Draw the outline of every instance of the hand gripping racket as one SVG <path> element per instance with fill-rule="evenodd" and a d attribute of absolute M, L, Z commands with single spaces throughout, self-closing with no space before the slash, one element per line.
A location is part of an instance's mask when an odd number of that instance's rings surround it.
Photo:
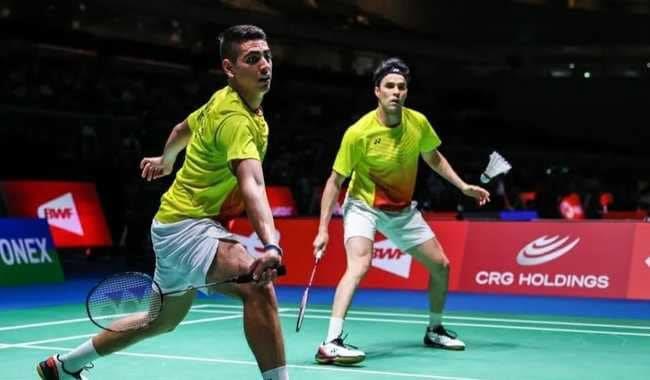
<path fill-rule="evenodd" d="M 120 332 L 137 329 L 146 326 L 158 318 L 164 305 L 165 296 L 186 292 L 190 290 L 211 287 L 231 283 L 247 283 L 253 281 L 252 274 L 245 274 L 222 281 L 165 293 L 161 291 L 160 287 L 148 274 L 137 272 L 124 272 L 107 277 L 91 289 L 86 299 L 86 309 L 89 319 L 97 326 L 107 331 Z M 286 275 L 286 267 L 278 266 L 277 271 L 279 276 Z"/>
<path fill-rule="evenodd" d="M 311 274 L 308 284 L 303 294 L 300 304 L 297 322 L 296 325 L 296 332 L 299 332 L 302 326 L 307 303 L 308 303 L 309 293 L 310 288 L 314 279 L 317 267 L 320 260 L 323 254 L 323 249 L 319 249 L 316 254 L 314 265 Z"/>

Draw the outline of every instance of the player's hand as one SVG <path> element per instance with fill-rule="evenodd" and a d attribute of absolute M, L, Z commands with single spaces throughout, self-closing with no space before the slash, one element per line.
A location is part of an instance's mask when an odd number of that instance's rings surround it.
<path fill-rule="evenodd" d="M 172 172 L 174 162 L 169 162 L 163 159 L 163 156 L 159 156 L 157 157 L 147 157 L 143 158 L 140 164 L 141 173 L 141 177 L 147 181 L 151 181 L 162 177 L 168 175 Z"/>
<path fill-rule="evenodd" d="M 254 281 L 261 285 L 265 285 L 273 281 L 277 278 L 277 269 L 281 264 L 282 258 L 278 252 L 274 249 L 268 249 L 261 256 L 254 260 L 249 269 L 249 273 L 251 273 Z"/>
<path fill-rule="evenodd" d="M 488 191 L 481 187 L 473 185 L 467 185 L 462 191 L 464 194 L 477 200 L 479 206 L 483 206 L 490 201 L 490 194 Z"/>
<path fill-rule="evenodd" d="M 313 253 L 315 257 L 318 257 L 319 251 L 321 256 L 325 254 L 326 248 L 329 240 L 329 236 L 327 231 L 322 231 L 318 233 L 313 242 L 313 245 L 314 249 Z"/>

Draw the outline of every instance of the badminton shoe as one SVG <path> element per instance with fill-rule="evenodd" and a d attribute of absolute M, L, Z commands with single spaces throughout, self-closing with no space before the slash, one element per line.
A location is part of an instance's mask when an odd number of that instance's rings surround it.
<path fill-rule="evenodd" d="M 88 380 L 82 373 L 85 369 L 92 367 L 85 367 L 75 373 L 67 371 L 64 367 L 63 362 L 59 359 L 58 355 L 55 356 L 51 356 L 45 360 L 40 362 L 36 368 L 37 372 L 42 380 Z"/>
<path fill-rule="evenodd" d="M 428 327 L 425 334 L 423 341 L 426 346 L 450 350 L 465 350 L 465 345 L 462 341 L 457 338 L 457 334 L 451 331 L 446 330 L 442 325 L 438 325 L 434 327 Z"/>
<path fill-rule="evenodd" d="M 359 363 L 365 360 L 365 353 L 354 346 L 344 343 L 344 337 L 339 336 L 339 337 L 329 342 L 323 342 L 318 348 L 318 350 L 315 356 L 315 360 L 320 364 L 350 365 Z"/>

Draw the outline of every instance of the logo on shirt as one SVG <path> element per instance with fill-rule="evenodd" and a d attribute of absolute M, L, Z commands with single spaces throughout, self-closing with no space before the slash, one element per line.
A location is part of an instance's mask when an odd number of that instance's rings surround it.
<path fill-rule="evenodd" d="M 37 214 L 39 218 L 47 218 L 49 225 L 57 227 L 80 236 L 83 236 L 84 234 L 80 220 L 71 191 L 40 205 L 37 210 Z"/>
<path fill-rule="evenodd" d="M 377 137 L 379 138 L 377 138 L 374 140 L 374 144 L 376 145 L 380 143 L 381 143 L 381 138 Z"/>
<path fill-rule="evenodd" d="M 407 279 L 410 277 L 410 273 L 412 257 L 398 249 L 390 240 L 386 239 L 374 244 L 374 249 L 371 264 L 374 267 L 401 277 Z"/>

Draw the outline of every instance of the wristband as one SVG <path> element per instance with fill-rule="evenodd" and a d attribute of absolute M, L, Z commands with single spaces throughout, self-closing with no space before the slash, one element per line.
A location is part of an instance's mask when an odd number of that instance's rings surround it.
<path fill-rule="evenodd" d="M 276 250 L 279 255 L 282 256 L 283 256 L 283 251 L 279 245 L 271 243 L 264 245 L 264 249 L 265 251 L 271 249 L 272 249 Z"/>

